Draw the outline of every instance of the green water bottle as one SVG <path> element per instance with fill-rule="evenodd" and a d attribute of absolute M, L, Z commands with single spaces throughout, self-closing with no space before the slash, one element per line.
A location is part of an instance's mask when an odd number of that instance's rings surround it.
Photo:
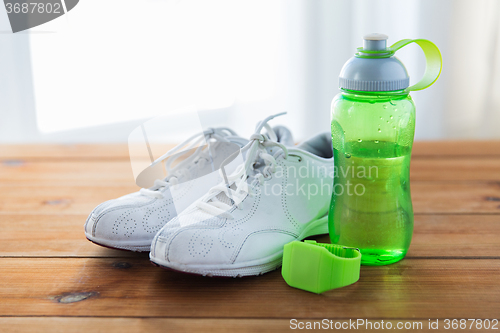
<path fill-rule="evenodd" d="M 412 40 L 408 39 L 402 40 L 387 48 L 386 44 L 387 36 L 380 34 L 371 34 L 364 37 L 363 47 L 358 48 L 358 52 L 343 66 L 339 79 L 340 93 L 333 99 L 331 109 L 331 126 L 335 168 L 333 191 L 329 217 L 329 230 L 331 241 L 345 246 L 359 248 L 362 254 L 362 265 L 384 265 L 396 262 L 404 258 L 410 245 L 413 232 L 413 211 L 411 199 L 409 178 L 410 170 L 410 160 L 415 128 L 415 106 L 408 92 L 427 88 L 437 80 L 441 71 L 442 62 L 439 50 L 432 42 L 421 39 Z M 396 51 L 411 43 L 415 43 L 421 47 L 426 57 L 426 70 L 422 79 L 414 85 L 409 85 L 409 77 L 405 67 L 394 55 Z"/>

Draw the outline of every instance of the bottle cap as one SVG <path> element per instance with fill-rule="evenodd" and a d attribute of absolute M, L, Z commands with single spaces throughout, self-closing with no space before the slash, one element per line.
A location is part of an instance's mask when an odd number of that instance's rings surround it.
<path fill-rule="evenodd" d="M 427 88 L 435 82 L 440 75 L 442 64 L 442 60 L 440 52 L 436 45 L 427 40 L 421 39 L 417 39 L 413 40 L 409 39 L 402 40 L 389 47 L 386 46 L 388 36 L 383 34 L 375 33 L 364 36 L 363 47 L 358 48 L 355 56 L 348 60 L 342 69 L 339 78 L 339 88 L 360 91 L 391 91 L 404 89 L 408 92 Z M 422 79 L 415 85 L 409 87 L 410 79 L 406 69 L 402 62 L 394 56 L 395 52 L 410 43 L 415 43 L 421 47 L 426 58 L 426 70 Z"/>

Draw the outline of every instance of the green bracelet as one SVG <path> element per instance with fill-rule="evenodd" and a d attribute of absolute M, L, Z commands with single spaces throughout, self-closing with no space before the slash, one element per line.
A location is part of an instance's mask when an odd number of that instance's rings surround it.
<path fill-rule="evenodd" d="M 345 247 L 341 245 L 318 243 L 314 241 L 307 240 L 303 242 L 297 241 L 290 242 L 284 246 L 282 275 L 288 285 L 297 288 L 316 293 L 321 293 L 331 289 L 347 286 L 359 280 L 361 260 L 361 254 L 359 250 L 355 248 Z"/>

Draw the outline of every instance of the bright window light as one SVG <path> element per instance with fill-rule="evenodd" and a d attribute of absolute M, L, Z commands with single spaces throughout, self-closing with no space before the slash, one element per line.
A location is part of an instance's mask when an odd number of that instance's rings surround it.
<path fill-rule="evenodd" d="M 263 100 L 271 96 L 275 88 L 276 47 L 280 25 L 279 18 L 279 1 L 184 0 L 180 1 L 128 0 L 84 0 L 64 16 L 34 29 L 30 35 L 34 86 L 38 126 L 41 132 L 47 133 L 152 117 L 188 105 L 195 104 L 204 109 L 224 108 L 238 102 Z"/>

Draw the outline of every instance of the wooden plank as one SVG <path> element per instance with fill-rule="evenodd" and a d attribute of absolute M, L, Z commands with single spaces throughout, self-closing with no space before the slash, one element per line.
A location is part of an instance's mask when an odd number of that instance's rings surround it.
<path fill-rule="evenodd" d="M 74 159 L 115 159 L 128 160 L 129 157 L 127 144 L 123 143 L 117 144 L 71 144 L 67 145 L 53 144 L 48 144 L 0 145 L 0 159 Z M 461 156 L 469 157 L 488 156 L 500 156 L 500 141 L 415 141 L 412 153 L 413 157 L 426 156 L 440 157 Z M 164 149 L 168 150 L 172 145 L 166 145 Z"/>
<path fill-rule="evenodd" d="M 26 161 L 22 162 L 21 161 L 0 163 L 0 184 L 5 185 L 39 185 L 49 186 L 53 185 L 57 186 L 62 184 L 66 185 L 79 186 L 83 185 L 100 187 L 105 186 L 128 185 L 134 185 L 135 182 L 130 162 L 128 161 Z"/>
<path fill-rule="evenodd" d="M 0 145 L 0 158 L 13 160 L 20 159 L 68 159 L 78 158 L 93 159 L 129 159 L 129 153 L 127 144 L 118 143 L 120 144 L 33 144 L 6 144 Z"/>
<path fill-rule="evenodd" d="M 0 214 L 11 213 L 34 214 L 80 214 L 87 215 L 99 204 L 107 200 L 119 197 L 139 190 L 138 186 L 116 186 L 110 187 L 106 186 L 102 187 L 86 186 L 64 186 L 64 184 L 57 184 L 60 186 L 0 186 Z"/>
<path fill-rule="evenodd" d="M 62 184 L 76 186 L 101 186 L 134 185 L 134 179 L 130 162 L 126 161 L 109 161 L 105 160 L 77 161 L 5 161 L 0 164 L 0 185 L 58 185 Z M 433 180 L 446 181 L 500 181 L 500 158 L 493 158 L 473 159 L 451 158 L 446 159 L 418 158 L 412 160 L 411 171 L 411 181 L 429 181 Z"/>
<path fill-rule="evenodd" d="M 489 141 L 474 140 L 470 141 L 419 141 L 415 142 L 412 151 L 412 157 L 428 156 L 439 157 L 443 158 L 453 156 L 459 156 L 468 158 L 472 157 L 491 156 L 500 156 L 500 140 Z"/>
<path fill-rule="evenodd" d="M 95 245 L 85 238 L 83 226 L 87 217 L 86 215 L 4 215 L 0 217 L 0 225 L 3 231 L 0 234 L 0 257 L 9 256 L 13 256 L 28 257 L 32 256 L 43 257 L 59 257 L 63 256 L 76 257 L 132 257 L 137 258 L 137 254 L 131 252 L 125 251 L 114 250 Z M 141 257 L 147 258 L 147 254 Z"/>
<path fill-rule="evenodd" d="M 415 215 L 414 230 L 412 242 L 406 258 L 476 258 L 483 257 L 500 258 L 500 240 L 498 236 L 500 233 L 500 216 L 496 215 Z M 329 235 L 313 237 L 319 242 L 330 243 Z"/>
<path fill-rule="evenodd" d="M 87 215 L 2 215 L 0 222 L 0 257 L 95 257 L 138 257 L 131 252 L 113 250 L 98 246 L 85 239 L 83 227 Z M 500 215 L 415 215 L 414 237 L 407 257 L 453 257 L 457 258 L 478 257 L 495 257 L 500 255 Z M 329 236 L 312 237 L 320 242 L 329 242 Z"/>
<path fill-rule="evenodd" d="M 56 333 L 90 332 L 101 333 L 129 333 L 146 332 L 150 333 L 179 332 L 206 332 L 210 333 L 255 332 L 288 332 L 292 329 L 306 329 L 308 323 L 317 330 L 334 330 L 337 324 L 338 330 L 342 330 L 342 324 L 346 330 L 350 324 L 349 320 L 329 320 L 328 318 L 312 320 L 302 319 L 296 321 L 292 319 L 246 319 L 180 318 L 112 318 L 71 317 L 2 317 L 0 321 L 0 328 L 3 333 L 16 333 L 20 332 L 31 333 L 47 332 Z M 420 332 L 436 332 L 436 329 L 430 329 L 428 319 L 412 320 L 407 319 L 403 320 L 384 320 L 383 329 L 374 327 L 381 324 L 381 320 L 373 320 L 360 322 L 357 329 L 367 332 L 377 332 L 390 329 L 387 323 L 390 323 L 392 329 L 406 325 L 410 329 Z M 489 329 L 477 329 L 473 326 L 470 330 L 471 320 L 466 324 L 467 332 L 492 331 Z M 443 319 L 438 322 L 438 329 L 444 330 L 446 324 Z M 356 321 L 357 317 L 353 314 L 352 320 Z M 436 319 L 431 319 L 434 324 Z"/>
<path fill-rule="evenodd" d="M 500 213 L 500 182 L 466 182 L 458 183 L 436 182 L 413 182 L 411 186 L 413 206 L 415 214 L 431 214 L 462 213 L 466 214 L 479 213 L 491 213 L 496 214 Z"/>
<path fill-rule="evenodd" d="M 200 319 L 192 318 L 188 319 L 172 318 L 105 318 L 59 317 L 29 318 L 23 317 L 21 318 L 0 318 L 0 328 L 3 333 L 33 332 L 34 333 L 44 332 L 57 333 L 88 332 L 101 333 L 130 333 L 145 332 L 152 333 L 156 332 L 160 333 L 169 332 L 211 332 L 215 333 L 234 332 L 278 332 L 285 331 L 289 332 L 290 328 L 290 320 L 256 319 Z"/>
<path fill-rule="evenodd" d="M 127 143 L 107 144 L 24 144 L 0 145 L 0 159 L 7 160 L 68 160 L 72 159 L 83 160 L 129 160 L 129 149 Z M 166 152 L 176 145 L 174 144 L 155 144 L 155 151 L 159 152 L 162 151 Z"/>
<path fill-rule="evenodd" d="M 483 257 L 487 256 L 496 257 L 500 256 L 500 243 L 498 240 L 500 232 L 497 231 L 500 223 L 500 216 L 496 215 L 416 215 L 414 223 L 414 231 L 412 243 L 407 257 Z"/>
<path fill-rule="evenodd" d="M 500 271 L 500 260 L 485 259 L 479 260 L 457 259 L 440 260 L 430 259 L 406 259 L 393 265 L 374 267 L 362 266 L 360 281 L 351 286 L 326 292 L 320 296 L 287 286 L 278 270 L 262 276 L 238 279 L 224 279 L 187 275 L 154 267 L 145 259 L 126 259 L 68 258 L 64 259 L 28 258 L 1 258 L 0 312 L 5 316 L 79 316 L 196 317 L 259 318 L 375 318 L 381 319 L 416 318 L 497 318 L 500 305 L 500 286 L 498 282 Z"/>
<path fill-rule="evenodd" d="M 479 159 L 468 159 L 453 157 L 445 159 L 423 158 L 414 158 L 411 163 L 410 178 L 411 182 L 422 181 L 500 181 L 500 158 L 495 157 L 493 158 L 487 157 Z"/>
<path fill-rule="evenodd" d="M 76 186 L 60 184 L 56 186 L 18 186 L 10 185 L 0 186 L 0 214 L 74 214 L 87 215 L 96 206 L 104 201 L 137 191 L 138 187 L 133 185 L 127 186 L 106 186 L 102 187 L 88 186 Z M 415 214 L 428 214 L 479 213 L 500 214 L 500 182 L 419 182 L 411 183 L 412 197 Z"/>

